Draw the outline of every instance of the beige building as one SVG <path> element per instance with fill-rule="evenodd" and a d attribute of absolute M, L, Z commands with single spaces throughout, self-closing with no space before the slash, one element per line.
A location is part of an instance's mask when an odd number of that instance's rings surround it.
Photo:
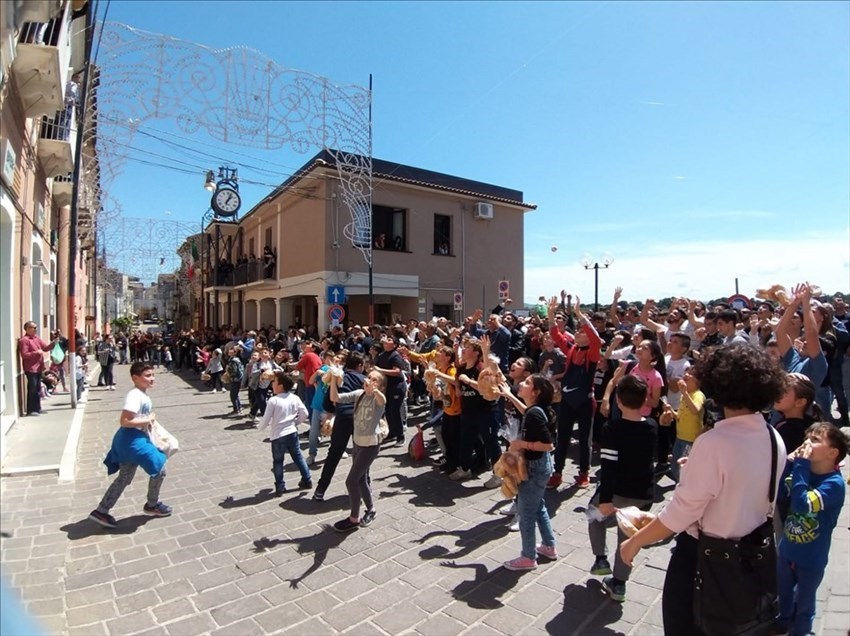
<path fill-rule="evenodd" d="M 0 385 L 0 409 L 3 435 L 22 412 L 25 387 L 16 347 L 25 320 L 36 321 L 42 339 L 49 340 L 49 331 L 60 326 L 67 335 L 70 310 L 74 314 L 77 326 L 83 331 L 89 294 L 88 273 L 92 244 L 89 238 L 96 201 L 80 202 L 78 230 L 80 254 L 69 274 L 69 235 L 72 188 L 71 174 L 76 160 L 78 127 L 76 102 L 79 86 L 71 82 L 74 73 L 84 67 L 86 1 L 24 2 L 0 2 L 0 129 Z M 68 282 L 73 274 L 76 281 L 76 302 L 72 310 L 68 301 Z"/>
<path fill-rule="evenodd" d="M 523 298 L 523 260 L 524 214 L 537 206 L 523 201 L 523 193 L 512 189 L 376 159 L 373 163 L 372 231 L 373 243 L 373 297 L 375 322 L 386 324 L 394 320 L 438 316 L 457 318 L 480 306 L 486 310 L 499 302 L 501 281 L 508 281 L 507 293 L 514 298 Z M 363 254 L 343 235 L 343 227 L 352 220 L 343 202 L 338 173 L 331 153 L 322 150 L 298 172 L 236 222 L 214 221 L 207 226 L 201 248 L 204 305 L 201 323 L 210 326 L 227 324 L 245 327 L 302 325 L 326 329 L 339 311 L 331 312 L 333 305 L 341 305 L 345 315 L 341 322 L 367 323 L 369 316 L 369 272 Z M 275 255 L 271 258 L 262 256 L 267 245 Z"/>

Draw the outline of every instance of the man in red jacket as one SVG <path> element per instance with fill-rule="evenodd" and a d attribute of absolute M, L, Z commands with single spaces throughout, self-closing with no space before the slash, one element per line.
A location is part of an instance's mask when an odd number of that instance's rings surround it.
<path fill-rule="evenodd" d="M 50 350 L 57 340 L 46 343 L 37 335 L 37 326 L 35 322 L 29 321 L 24 324 L 24 335 L 18 340 L 18 348 L 22 363 L 22 368 L 27 379 L 27 388 L 26 409 L 27 415 L 36 416 L 41 415 L 40 390 L 41 375 L 45 367 L 44 357 L 43 353 Z"/>

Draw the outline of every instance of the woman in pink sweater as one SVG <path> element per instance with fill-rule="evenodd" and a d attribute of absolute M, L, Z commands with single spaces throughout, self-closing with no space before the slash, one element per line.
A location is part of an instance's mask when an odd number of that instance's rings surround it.
<path fill-rule="evenodd" d="M 697 437 L 681 474 L 681 480 L 670 502 L 654 520 L 621 545 L 621 557 L 629 566 L 640 549 L 677 533 L 676 546 L 668 566 L 663 592 L 662 605 L 665 635 L 698 634 L 693 613 L 693 585 L 696 572 L 698 532 L 720 538 L 741 538 L 765 522 L 771 507 L 767 495 L 771 469 L 771 434 L 776 438 L 777 466 L 777 482 L 772 485 L 775 492 L 785 459 L 785 449 L 781 439 L 767 425 L 760 411 L 770 407 L 783 394 L 786 383 L 785 373 L 764 350 L 744 343 L 732 343 L 713 350 L 697 363 L 696 370 L 704 392 L 723 408 L 725 417 L 713 429 Z"/>

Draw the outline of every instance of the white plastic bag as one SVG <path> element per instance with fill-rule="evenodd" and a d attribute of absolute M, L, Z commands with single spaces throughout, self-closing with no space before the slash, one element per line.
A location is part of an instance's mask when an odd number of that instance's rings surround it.
<path fill-rule="evenodd" d="M 149 434 L 154 445 L 168 457 L 170 457 L 179 450 L 179 444 L 177 438 L 166 430 L 158 421 L 154 420 L 150 427 Z"/>
<path fill-rule="evenodd" d="M 650 523 L 656 516 L 651 513 L 642 511 L 634 506 L 617 509 L 616 516 L 618 526 L 627 537 L 631 537 L 639 530 Z"/>

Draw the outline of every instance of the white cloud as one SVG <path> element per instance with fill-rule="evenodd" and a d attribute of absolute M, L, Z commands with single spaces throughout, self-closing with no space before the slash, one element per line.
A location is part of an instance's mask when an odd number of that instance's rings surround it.
<path fill-rule="evenodd" d="M 803 239 L 791 236 L 781 239 L 764 239 L 646 244 L 615 250 L 616 260 L 609 269 L 599 269 L 599 304 L 609 304 L 616 285 L 624 288 L 623 298 L 629 300 L 666 297 L 674 294 L 707 300 L 735 294 L 735 279 L 738 278 L 740 294 L 753 295 L 756 289 L 778 283 L 788 286 L 807 280 L 817 284 L 827 293 L 850 289 L 850 228 L 841 232 Z M 530 263 L 545 261 L 542 257 L 529 260 L 525 270 L 525 302 L 535 302 L 540 294 L 550 296 L 565 288 L 588 304 L 594 301 L 594 273 L 580 267 L 577 253 L 574 258 L 560 258 L 561 266 L 550 258 L 545 265 L 535 266 Z"/>

